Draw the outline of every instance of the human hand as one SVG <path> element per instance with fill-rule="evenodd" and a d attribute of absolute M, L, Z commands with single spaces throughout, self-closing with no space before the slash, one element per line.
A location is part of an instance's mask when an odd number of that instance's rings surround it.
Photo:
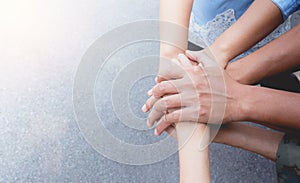
<path fill-rule="evenodd" d="M 198 63 L 202 60 L 213 60 L 220 68 L 224 69 L 226 68 L 228 63 L 222 58 L 221 53 L 217 52 L 214 48 L 210 47 L 208 47 L 198 51 L 189 51 L 189 50 L 184 54 L 192 61 Z"/>
<path fill-rule="evenodd" d="M 170 61 L 171 60 L 165 59 L 161 59 L 160 65 L 157 77 L 155 79 L 156 83 L 159 83 L 166 80 L 177 79 L 181 78 L 182 77 L 182 73 L 177 71 L 179 70 L 177 69 L 174 70 L 174 67 L 169 67 Z M 204 49 L 199 51 L 195 51 L 189 52 L 193 55 L 189 55 L 190 63 L 195 66 L 199 64 L 199 61 L 196 60 L 201 60 L 204 58 L 208 57 L 209 49 Z M 179 53 L 174 55 L 174 52 L 170 52 L 173 53 L 171 57 L 169 56 L 171 55 L 170 53 L 166 55 L 167 54 L 162 55 L 163 58 L 175 58 L 180 54 L 185 52 L 176 52 Z"/>
<path fill-rule="evenodd" d="M 147 100 L 146 104 L 143 108 L 143 111 L 146 112 L 153 107 L 153 109 L 149 115 L 148 120 L 148 125 L 152 126 L 156 120 L 158 123 L 156 129 L 156 135 L 160 135 L 164 130 L 172 124 L 183 121 L 191 122 L 214 123 L 228 122 L 234 119 L 232 115 L 235 111 L 233 106 L 237 106 L 237 102 L 233 96 L 234 91 L 236 87 L 237 89 L 239 84 L 231 79 L 217 64 L 214 60 L 211 59 L 211 55 L 207 55 L 207 57 L 202 57 L 202 61 L 196 58 L 192 58 L 196 61 L 200 63 L 201 67 L 192 65 L 189 59 L 182 54 L 178 56 L 178 60 L 172 60 L 172 64 L 168 64 L 170 71 L 176 71 L 178 78 L 174 80 L 163 81 L 155 86 L 148 94 L 153 95 Z M 225 92 L 225 86 L 230 89 Z M 174 110 L 173 112 L 169 112 L 169 110 Z"/>

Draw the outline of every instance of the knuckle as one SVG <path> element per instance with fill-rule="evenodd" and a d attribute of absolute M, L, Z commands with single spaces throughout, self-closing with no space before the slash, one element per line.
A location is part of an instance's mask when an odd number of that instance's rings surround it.
<path fill-rule="evenodd" d="M 209 115 L 209 110 L 206 109 L 208 108 L 202 107 L 201 106 L 199 113 L 200 116 L 205 116 Z"/>
<path fill-rule="evenodd" d="M 172 119 L 171 121 L 170 117 L 164 117 L 163 122 L 165 125 L 169 125 L 172 124 Z"/>
<path fill-rule="evenodd" d="M 163 82 L 159 84 L 159 89 L 162 93 L 163 92 L 165 91 L 167 86 L 166 87 L 166 82 Z"/>
<path fill-rule="evenodd" d="M 168 126 L 172 124 L 172 121 L 167 121 L 165 122 L 166 126 Z"/>
<path fill-rule="evenodd" d="M 199 121 L 200 116 L 201 116 L 199 111 L 201 110 L 197 109 L 199 110 L 193 109 L 195 110 L 191 111 L 191 114 L 189 115 L 192 121 L 197 122 Z"/>
<path fill-rule="evenodd" d="M 169 98 L 165 98 L 163 99 L 164 105 L 166 108 L 167 108 L 172 106 L 172 102 Z"/>
<path fill-rule="evenodd" d="M 158 87 L 159 84 L 155 86 L 154 87 L 152 91 L 153 92 L 153 96 L 155 96 L 155 97 L 160 94 Z"/>
<path fill-rule="evenodd" d="M 174 121 L 178 121 L 180 117 L 180 114 L 176 112 L 172 113 L 172 118 Z"/>
<path fill-rule="evenodd" d="M 199 90 L 203 88 L 203 83 L 198 80 L 196 82 L 195 80 L 194 87 L 198 90 Z"/>
<path fill-rule="evenodd" d="M 155 111 L 159 112 L 163 110 L 164 106 L 163 102 L 160 100 L 158 101 L 154 104 L 154 107 L 153 107 Z"/>
<path fill-rule="evenodd" d="M 197 95 L 198 102 L 197 100 L 198 103 L 199 101 L 199 104 L 202 99 L 203 99 L 204 95 L 202 92 L 198 92 Z"/>

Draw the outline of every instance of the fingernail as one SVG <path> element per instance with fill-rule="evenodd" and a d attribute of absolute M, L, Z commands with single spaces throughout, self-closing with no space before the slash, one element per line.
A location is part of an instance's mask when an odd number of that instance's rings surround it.
<path fill-rule="evenodd" d="M 144 104 L 142 108 L 142 111 L 145 112 L 147 111 L 146 105 Z"/>
<path fill-rule="evenodd" d="M 155 82 L 158 83 L 158 77 L 155 77 Z"/>
<path fill-rule="evenodd" d="M 157 129 L 155 129 L 154 134 L 155 136 L 159 136 Z"/>
<path fill-rule="evenodd" d="M 152 96 L 152 89 L 151 89 L 147 92 L 149 96 Z"/>

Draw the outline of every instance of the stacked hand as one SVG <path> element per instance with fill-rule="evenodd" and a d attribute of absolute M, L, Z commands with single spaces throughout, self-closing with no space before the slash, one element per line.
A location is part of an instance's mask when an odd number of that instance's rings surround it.
<path fill-rule="evenodd" d="M 143 111 L 147 112 L 152 108 L 147 121 L 148 126 L 152 126 L 157 121 L 157 125 L 155 131 L 155 135 L 159 135 L 171 125 L 181 122 L 220 123 L 225 122 L 234 121 L 237 116 L 235 115 L 238 104 L 234 94 L 238 91 L 239 84 L 228 76 L 224 70 L 220 68 L 212 55 L 209 51 L 205 50 L 204 51 L 196 52 L 187 51 L 185 55 L 179 54 L 177 59 L 161 61 L 160 69 L 158 74 L 157 83 L 148 93 L 150 97 L 143 107 Z"/>

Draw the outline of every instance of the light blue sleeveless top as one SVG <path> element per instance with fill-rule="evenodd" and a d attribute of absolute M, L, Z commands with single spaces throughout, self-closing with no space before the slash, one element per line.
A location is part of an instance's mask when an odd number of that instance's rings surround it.
<path fill-rule="evenodd" d="M 195 19 L 196 22 L 201 26 L 212 20 L 217 16 L 215 15 L 221 14 L 229 9 L 233 9 L 234 10 L 235 18 L 237 19 L 246 11 L 253 1 L 254 0 L 194 0 L 193 8 L 192 11 L 194 15 Z"/>
<path fill-rule="evenodd" d="M 189 41 L 190 41 L 203 48 L 204 48 L 210 45 L 227 29 L 235 22 L 240 18 L 243 13 L 247 10 L 254 0 L 194 0 L 192 12 L 190 20 L 189 37 Z M 300 4 L 300 0 L 272 0 L 275 5 L 281 10 L 283 18 L 286 21 L 264 39 L 257 44 L 248 51 L 239 56 L 241 57 L 251 53 L 258 49 L 287 31 L 291 29 L 291 24 L 288 18 L 295 11 L 299 10 Z"/>

